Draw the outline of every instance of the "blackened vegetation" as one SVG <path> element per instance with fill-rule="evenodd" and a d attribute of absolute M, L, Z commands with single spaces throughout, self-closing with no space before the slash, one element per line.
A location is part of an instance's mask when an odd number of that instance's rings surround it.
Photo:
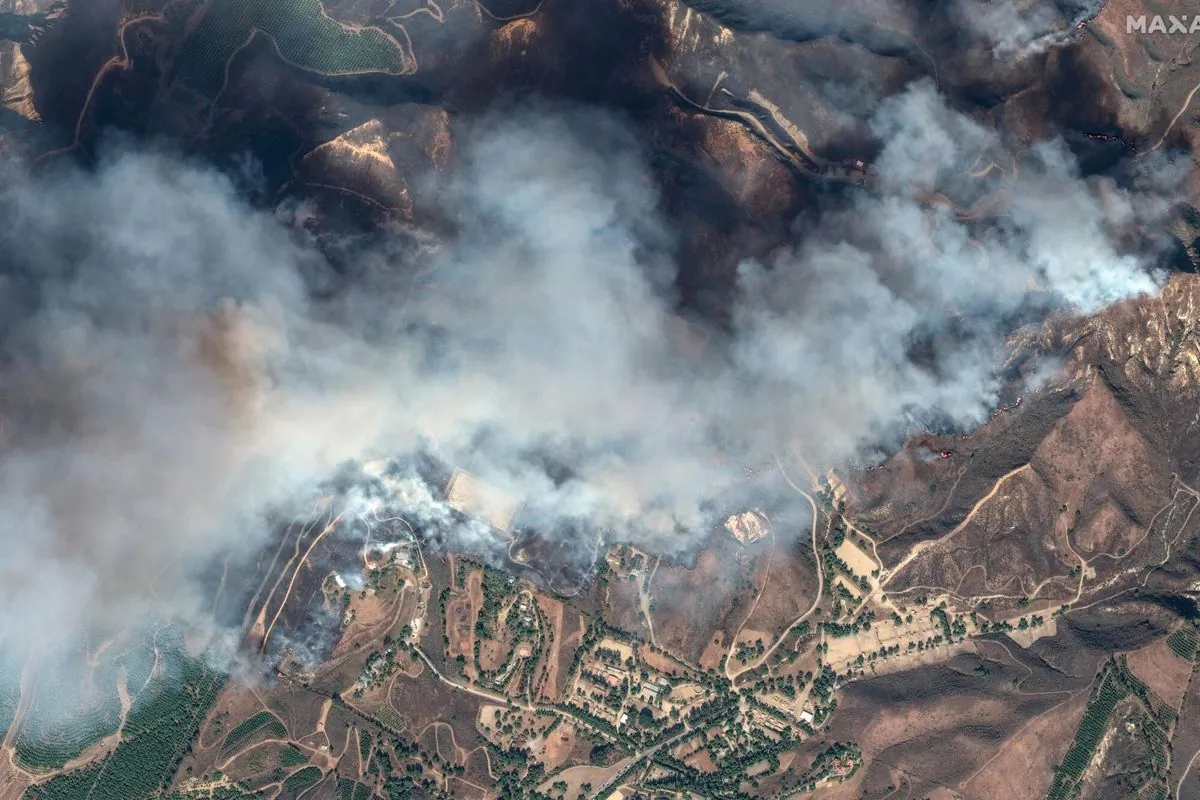
<path fill-rule="evenodd" d="M 584 519 L 556 521 L 553 530 L 541 531 L 530 528 L 520 528 L 515 530 L 506 565 L 509 569 L 532 579 L 535 584 L 561 596 L 575 596 L 593 573 L 597 561 L 602 555 L 602 533 Z"/>
<path fill-rule="evenodd" d="M 212 606 L 217 623 L 243 633 L 246 650 L 272 664 L 288 653 L 309 667 L 326 659 L 336 643 L 341 627 L 340 609 L 327 607 L 323 584 L 330 574 L 360 575 L 363 568 L 361 553 L 369 534 L 398 536 L 400 531 L 392 529 L 368 532 L 363 521 L 356 518 L 334 524 L 338 509 L 333 504 L 301 520 L 276 513 L 263 522 L 270 534 L 256 541 L 253 552 L 229 552 L 220 560 L 206 566 L 198 577 L 202 584 L 212 588 Z"/>
<path fill-rule="evenodd" d="M 1069 129 L 1063 133 L 1063 139 L 1075 157 L 1080 175 L 1084 177 L 1107 174 L 1137 154 L 1135 146 L 1124 139 L 1122 130 L 1113 123 L 1095 128 L 1086 130 Z"/>
<path fill-rule="evenodd" d="M 1026 397 L 1019 410 L 1007 416 L 1002 427 L 998 429 L 983 443 L 951 437 L 932 438 L 930 449 L 941 451 L 954 450 L 963 472 L 954 494 L 945 508 L 933 518 L 914 524 L 900 535 L 889 539 L 878 548 L 885 563 L 897 563 L 918 542 L 943 537 L 966 517 L 976 502 L 990 491 L 998 478 L 1028 462 L 1034 452 L 1056 423 L 1069 412 L 1081 395 L 1075 388 L 1061 391 L 1046 392 Z M 863 510 L 869 510 L 875 502 L 887 502 L 888 496 L 882 495 L 869 501 Z"/>
<path fill-rule="evenodd" d="M 785 202 L 766 219 L 753 217 L 712 174 L 697 146 L 706 131 L 672 110 L 672 103 L 655 80 L 649 63 L 670 55 L 663 6 L 651 0 L 541 4 L 518 35 L 532 37 L 518 46 L 498 47 L 512 9 L 525 4 L 506 1 L 493 16 L 453 9 L 438 23 L 419 13 L 403 21 L 412 43 L 417 72 L 405 75 L 377 73 L 339 77 L 322 76 L 283 62 L 266 36 L 257 36 L 231 59 L 226 84 L 211 98 L 172 78 L 175 58 L 192 33 L 187 14 L 200 11 L 194 3 L 152 4 L 163 15 L 132 22 L 117 36 L 121 0 L 97 3 L 78 3 L 29 51 L 36 108 L 64 145 L 78 137 L 77 156 L 92 157 L 106 130 L 156 138 L 204 155 L 235 175 L 254 162 L 258 185 L 249 193 L 265 206 L 293 197 L 315 200 L 318 218 L 342 230 L 363 223 L 386 226 L 390 215 L 356 201 L 354 186 L 308 189 L 296 177 L 300 160 L 315 147 L 374 117 L 384 119 L 387 131 L 405 128 L 403 121 L 391 121 L 394 107 L 430 105 L 450 111 L 452 129 L 503 102 L 521 108 L 531 96 L 607 109 L 631 123 L 644 143 L 663 194 L 663 210 L 681 234 L 679 288 L 683 305 L 722 325 L 734 295 L 737 263 L 748 255 L 763 255 L 787 239 L 786 221 L 799 209 Z M 406 179 L 429 171 L 431 163 L 399 157 L 395 163 Z M 127 53 L 130 59 L 108 69 L 87 101 L 88 92 L 103 63 Z M 359 13 L 351 4 L 328 3 L 331 13 Z M 423 223 L 438 211 L 422 206 L 416 210 Z M 387 26 L 385 19 L 353 19 L 357 23 Z"/>
<path fill-rule="evenodd" d="M 323 584 L 330 572 L 361 572 L 361 539 L 348 543 L 334 525 L 332 508 L 304 522 L 291 524 L 283 537 L 283 579 L 278 588 L 263 599 L 262 614 L 268 627 L 267 638 L 253 644 L 271 660 L 290 652 L 305 662 L 318 663 L 327 658 L 338 638 L 341 620 L 339 612 L 326 606 Z M 291 558 L 293 551 L 301 554 L 295 560 Z M 307 553 L 303 563 L 297 563 Z"/>
<path fill-rule="evenodd" d="M 1050 101 L 1046 109 L 1056 123 L 1064 130 L 1106 133 L 1118 131 L 1114 92 L 1114 88 L 1104 77 L 1081 48 L 1068 48 L 1055 53 L 1053 67 L 1048 76 L 1047 92 Z"/>
<path fill-rule="evenodd" d="M 0 40 L 12 41 L 24 44 L 29 44 L 35 42 L 44 30 L 51 15 L 56 13 L 65 7 L 65 2 L 60 1 L 51 6 L 48 13 L 24 14 L 5 12 L 0 13 Z"/>
<path fill-rule="evenodd" d="M 208 118 L 198 130 L 172 130 L 171 134 L 190 138 L 194 147 L 231 172 L 235 172 L 248 153 L 253 155 L 265 198 L 276 200 L 275 194 L 294 176 L 298 159 L 319 143 L 340 134 L 348 126 L 331 124 L 321 107 L 327 95 L 307 77 L 279 60 L 266 37 L 259 36 L 235 56 L 230 65 L 228 82 L 213 107 L 187 99 L 181 87 L 173 87 L 177 98 L 175 105 L 186 107 L 193 103 L 206 106 Z M 176 121 L 181 125 L 189 124 L 186 117 L 181 114 Z"/>
<path fill-rule="evenodd" d="M 1171 557 L 1166 564 L 1156 566 L 1146 578 L 1144 590 L 1149 600 L 1172 608 L 1184 618 L 1190 620 L 1200 617 L 1200 610 L 1196 603 L 1196 593 L 1192 591 L 1192 584 L 1196 575 L 1200 573 L 1200 537 L 1191 536 L 1171 549 Z"/>
<path fill-rule="evenodd" d="M 33 47 L 25 50 L 30 69 L 29 77 L 35 106 L 45 125 L 59 134 L 64 143 L 69 141 L 86 100 L 93 81 L 101 66 L 114 53 L 117 28 L 123 4 L 122 0 L 95 0 L 86 3 L 72 2 L 64 14 L 46 26 Z"/>
<path fill-rule="evenodd" d="M 451 97 L 452 106 L 466 111 L 481 110 L 491 105 L 498 96 L 531 94 L 617 109 L 635 118 L 661 107 L 662 97 L 650 70 L 649 58 L 662 58 L 668 51 L 663 7 L 649 0 L 597 0 L 586 3 L 546 3 L 535 18 L 537 31 L 532 46 L 505 51 L 497 59 L 491 54 L 492 41 L 483 37 L 477 44 L 478 50 L 467 55 L 460 68 Z"/>
<path fill-rule="evenodd" d="M 1137 590 L 1132 594 L 1135 598 L 1153 603 L 1176 614 L 1182 619 L 1193 622 L 1200 621 L 1200 605 L 1194 597 L 1186 594 L 1149 590 Z"/>
<path fill-rule="evenodd" d="M 942 664 L 847 684 L 826 736 L 839 738 L 857 736 L 878 717 L 895 713 L 898 708 L 916 720 L 924 709 L 988 709 L 962 715 L 938 715 L 939 723 L 924 725 L 914 737 L 887 747 L 876 755 L 876 760 L 897 766 L 910 775 L 935 783 L 954 785 L 968 777 L 990 757 L 999 743 L 1011 738 L 1025 723 L 1062 701 L 1066 695 L 1055 692 L 1036 696 L 1011 692 L 1012 684 L 1028 675 L 1023 668 L 1004 661 L 980 661 L 977 657 L 964 655 Z M 975 671 L 982 665 L 986 671 Z"/>
<path fill-rule="evenodd" d="M 1019 646 L 1005 633 L 982 635 L 976 639 L 979 652 L 991 660 L 984 665 L 990 674 L 1018 680 L 1021 691 L 1028 693 L 1047 693 L 1075 691 L 1087 686 L 1096 665 L 1103 655 L 1093 653 L 1093 658 L 1083 663 L 1078 670 L 1066 671 L 1042 657 L 1035 648 L 1026 649 Z M 1003 664 L 1004 670 L 998 671 L 995 664 Z M 1038 640 L 1038 644 L 1045 642 L 1044 638 Z"/>
<path fill-rule="evenodd" d="M 154 107 L 159 89 L 160 70 L 157 52 L 161 42 L 172 35 L 172 21 L 168 18 L 150 17 L 123 25 L 116 31 L 113 57 L 122 59 L 120 69 L 109 68 L 97 72 L 87 105 L 80 108 L 75 123 L 81 149 L 78 156 L 93 159 L 101 132 L 115 130 L 139 136 L 150 133 L 154 118 L 145 111 Z"/>
<path fill-rule="evenodd" d="M 500 21 L 506 21 L 532 14 L 543 4 L 537 0 L 479 0 L 478 5 L 489 16 Z"/>
<path fill-rule="evenodd" d="M 1197 248 L 1200 244 L 1200 237 L 1187 241 L 1172 237 L 1167 249 L 1161 259 L 1163 267 L 1172 272 L 1177 272 L 1193 274 L 1200 272 L 1200 264 L 1197 257 L 1200 252 Z"/>
<path fill-rule="evenodd" d="M 705 134 L 697 125 L 670 113 L 674 100 L 655 82 L 650 59 L 664 60 L 669 51 L 662 5 L 648 0 L 600 0 L 590 3 L 546 3 L 534 18 L 536 27 L 531 44 L 493 54 L 494 38 L 479 37 L 476 51 L 467 54 L 447 93 L 447 105 L 470 115 L 495 107 L 497 101 L 522 106 L 532 97 L 608 109 L 629 122 L 643 141 L 662 194 L 662 209 L 675 230 L 681 231 L 677 283 L 682 305 L 721 325 L 732 301 L 737 263 L 747 255 L 744 248 L 764 234 L 754 232 L 764 221 L 750 219 L 744 207 L 705 168 L 697 144 Z M 752 254 L 764 253 L 785 241 L 787 231 L 783 226 L 767 226 L 765 238 Z M 794 209 L 778 208 L 778 220 L 786 218 Z"/>
<path fill-rule="evenodd" d="M 1056 636 L 1039 638 L 1029 649 L 1054 669 L 1066 674 L 1077 676 L 1093 674 L 1100 663 L 1108 654 L 1138 649 L 1167 634 L 1176 619 L 1175 615 L 1146 603 L 1122 604 L 1117 600 L 1115 607 L 1107 607 L 1102 611 L 1095 609 L 1081 609 L 1059 618 Z"/>

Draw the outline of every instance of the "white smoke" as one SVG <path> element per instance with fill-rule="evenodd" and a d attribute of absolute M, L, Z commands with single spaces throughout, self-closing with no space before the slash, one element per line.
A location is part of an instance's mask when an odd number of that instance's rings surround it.
<path fill-rule="evenodd" d="M 992 132 L 947 108 L 929 83 L 921 83 L 883 105 L 873 125 L 885 143 L 872 183 L 850 206 L 809 223 L 806 235 L 764 263 L 744 263 L 732 326 L 698 359 L 683 356 L 664 333 L 674 311 L 674 243 L 638 142 L 619 122 L 595 112 L 546 108 L 474 121 L 462 138 L 460 162 L 443 195 L 460 232 L 437 248 L 412 251 L 422 264 L 388 263 L 397 248 L 363 256 L 379 267 L 333 302 L 312 301 L 306 287 L 331 282 L 319 253 L 272 217 L 249 209 L 211 169 L 163 155 L 124 151 L 111 154 L 94 172 L 44 175 L 19 186 L 24 235 L 8 254 L 10 297 L 4 316 L 4 442 L 0 454 L 0 546 L 0 628 L 23 642 L 154 608 L 203 620 L 206 588 L 191 580 L 196 566 L 267 541 L 266 510 L 305 508 L 339 464 L 427 451 L 446 465 L 466 467 L 521 504 L 519 522 L 553 537 L 584 523 L 660 549 L 686 549 L 712 524 L 713 509 L 744 489 L 741 465 L 796 444 L 818 465 L 831 464 L 903 433 L 915 413 L 932 410 L 963 425 L 984 419 L 995 402 L 1001 343 L 1013 314 L 1069 308 L 1086 313 L 1158 285 L 1146 257 L 1120 251 L 1107 231 L 1115 224 L 1153 224 L 1168 202 L 1079 177 L 1063 147 L 1047 143 L 1016 167 Z M 404 475 L 378 502 L 366 494 L 351 500 L 363 514 L 401 507 L 414 524 L 438 527 L 467 546 L 494 545 L 500 534 L 451 512 L 438 488 Z M 421 268 L 433 277 L 433 289 L 400 297 L 393 272 Z"/>

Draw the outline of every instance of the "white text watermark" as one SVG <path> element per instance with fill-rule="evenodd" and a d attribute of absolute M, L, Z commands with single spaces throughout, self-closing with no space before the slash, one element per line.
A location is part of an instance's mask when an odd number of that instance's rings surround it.
<path fill-rule="evenodd" d="M 1157 15 L 1150 16 L 1144 15 L 1137 16 L 1127 15 L 1126 22 L 1126 33 L 1161 33 L 1176 34 L 1181 33 L 1188 34 L 1200 33 L 1200 15 L 1191 16 Z"/>

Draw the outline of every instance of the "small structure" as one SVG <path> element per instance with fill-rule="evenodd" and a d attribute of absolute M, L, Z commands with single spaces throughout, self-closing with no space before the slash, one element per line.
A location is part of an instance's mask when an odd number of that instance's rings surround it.
<path fill-rule="evenodd" d="M 743 545 L 757 541 L 765 537 L 769 532 L 767 522 L 760 513 L 753 511 L 747 511 L 740 514 L 731 515 L 723 524 L 726 530 Z"/>

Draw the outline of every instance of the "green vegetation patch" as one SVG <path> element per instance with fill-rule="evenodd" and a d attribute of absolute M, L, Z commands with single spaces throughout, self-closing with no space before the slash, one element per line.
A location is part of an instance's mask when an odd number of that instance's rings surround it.
<path fill-rule="evenodd" d="M 177 792 L 167 796 L 165 800 L 257 800 L 266 796 L 260 792 L 255 792 L 236 786 L 204 789 L 202 792 Z"/>
<path fill-rule="evenodd" d="M 290 744 L 280 750 L 279 757 L 280 765 L 286 768 L 302 765 L 308 763 L 308 758 L 300 749 Z"/>
<path fill-rule="evenodd" d="M 223 752 L 230 753 L 235 752 L 247 743 L 251 738 L 260 733 L 265 734 L 267 738 L 280 738 L 287 735 L 286 729 L 275 715 L 265 710 L 252 715 L 237 726 L 227 735 L 222 746 Z"/>
<path fill-rule="evenodd" d="M 1071 796 L 1076 783 L 1091 761 L 1096 747 L 1107 729 L 1111 715 L 1117 703 L 1127 695 L 1125 689 L 1106 672 L 1099 689 L 1089 703 L 1076 731 L 1073 741 L 1062 762 L 1056 770 L 1054 780 L 1046 796 L 1048 800 L 1063 800 Z"/>
<path fill-rule="evenodd" d="M 58 776 L 44 784 L 29 788 L 24 796 L 33 800 L 74 800 L 87 797 L 102 777 L 106 762 L 101 762 L 70 773 Z"/>
<path fill-rule="evenodd" d="M 499 613 L 505 601 L 516 593 L 515 581 L 510 577 L 490 569 L 484 568 L 482 582 L 483 603 L 476 624 L 476 634 L 482 637 L 490 638 L 494 636 Z"/>
<path fill-rule="evenodd" d="M 13 721 L 16 709 L 19 703 L 21 692 L 21 679 L 22 665 L 15 657 L 14 652 L 0 652 L 0 739 L 6 734 Z"/>
<path fill-rule="evenodd" d="M 400 714 L 390 707 L 383 707 L 378 709 L 374 713 L 374 718 L 385 727 L 395 732 L 402 732 L 406 730 L 408 725 L 407 720 Z"/>
<path fill-rule="evenodd" d="M 939 607 L 934 609 L 930 612 L 931 620 L 939 624 L 942 628 L 944 637 L 947 642 L 952 641 L 953 635 L 950 621 L 946 612 L 943 608 Z"/>
<path fill-rule="evenodd" d="M 185 41 L 175 61 L 176 76 L 211 98 L 219 93 L 225 81 L 227 64 L 237 51 L 249 41 L 255 31 L 269 36 L 283 60 L 305 70 L 326 75 L 342 75 L 372 72 L 403 74 L 408 62 L 400 44 L 377 27 L 355 27 L 344 25 L 328 16 L 319 0 L 214 0 L 193 34 Z"/>
<path fill-rule="evenodd" d="M 1196 630 L 1190 627 L 1182 627 L 1170 635 L 1167 639 L 1167 643 L 1172 652 L 1181 658 L 1191 661 L 1195 659 L 1197 648 L 1198 636 Z"/>
<path fill-rule="evenodd" d="M 117 730 L 121 711 L 118 687 L 119 653 L 110 651 L 94 668 L 87 667 L 88 654 L 86 642 L 82 639 L 50 656 L 61 664 L 68 665 L 68 673 L 39 676 L 34 703 L 15 734 L 16 758 L 21 766 L 36 771 L 47 771 L 59 768 L 91 746 Z"/>
<path fill-rule="evenodd" d="M 104 760 L 77 771 L 58 776 L 43 784 L 31 787 L 25 793 L 26 800 L 79 800 L 86 797 L 90 800 L 142 800 L 154 796 L 169 784 L 178 766 L 198 732 L 201 723 L 224 683 L 224 676 L 209 669 L 202 660 L 187 657 L 181 637 L 177 637 L 172 647 L 160 642 L 161 661 L 158 676 L 134 700 L 123 729 L 124 741 Z"/>
<path fill-rule="evenodd" d="M 284 786 L 285 790 L 294 792 L 306 788 L 315 784 L 322 778 L 323 774 L 319 767 L 313 766 L 309 766 L 299 770 L 288 777 L 284 782 Z"/>
<path fill-rule="evenodd" d="M 339 792 L 340 800 L 370 800 L 372 793 L 371 787 L 365 784 L 344 778 L 339 781 Z"/>
<path fill-rule="evenodd" d="M 408 800 L 418 792 L 419 788 L 415 781 L 409 776 L 402 776 L 400 777 L 392 777 L 387 780 L 383 788 L 383 795 L 390 800 Z"/>

